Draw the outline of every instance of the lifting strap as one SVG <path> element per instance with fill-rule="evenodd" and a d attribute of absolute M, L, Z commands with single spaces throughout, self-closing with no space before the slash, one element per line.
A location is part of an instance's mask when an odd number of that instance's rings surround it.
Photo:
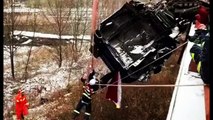
<path fill-rule="evenodd" d="M 92 13 L 92 19 L 91 24 L 92 22 L 91 26 L 92 24 L 91 29 L 91 41 L 90 45 L 92 49 L 91 50 L 92 53 L 94 53 L 94 37 L 95 31 L 97 28 L 98 14 L 98 6 L 99 0 L 93 0 Z M 91 67 L 93 70 L 94 66 L 94 59 L 93 55 L 91 59 L 92 64 L 91 62 Z"/>

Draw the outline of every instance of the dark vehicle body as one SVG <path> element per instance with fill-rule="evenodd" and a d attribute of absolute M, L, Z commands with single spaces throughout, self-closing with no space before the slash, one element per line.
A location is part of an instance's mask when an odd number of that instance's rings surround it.
<path fill-rule="evenodd" d="M 177 35 L 181 32 L 180 29 L 180 24 L 178 24 L 175 18 L 175 14 L 170 10 L 161 4 L 157 5 L 157 8 L 154 4 L 153 6 L 149 5 L 142 4 L 139 2 L 131 1 L 123 5 L 123 7 L 106 19 L 100 24 L 100 28 L 95 32 L 94 39 L 94 44 L 92 52 L 95 57 L 100 57 L 111 71 L 112 72 L 102 78 L 103 83 L 107 83 L 110 78 L 114 72 L 120 71 L 121 77 L 123 83 L 128 83 L 132 82 L 136 80 L 142 80 L 148 77 L 151 71 L 155 73 L 160 72 L 165 60 L 171 56 L 172 52 L 177 46 L 178 41 L 176 39 Z M 179 29 L 176 33 L 176 35 L 172 36 L 174 33 L 174 29 Z M 190 26 L 190 22 L 186 22 L 185 27 Z"/>

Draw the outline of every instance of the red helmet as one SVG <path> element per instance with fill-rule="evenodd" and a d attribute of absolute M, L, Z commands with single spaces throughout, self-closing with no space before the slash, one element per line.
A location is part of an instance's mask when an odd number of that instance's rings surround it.
<path fill-rule="evenodd" d="M 204 24 L 208 24 L 208 18 L 209 20 L 208 16 L 209 18 L 209 13 L 207 9 L 203 6 L 201 6 L 198 11 L 198 14 L 195 16 L 196 20 L 197 20 L 202 23 Z"/>

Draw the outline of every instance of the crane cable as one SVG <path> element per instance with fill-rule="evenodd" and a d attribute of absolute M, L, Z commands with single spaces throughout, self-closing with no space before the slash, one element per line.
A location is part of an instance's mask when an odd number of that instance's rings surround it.
<path fill-rule="evenodd" d="M 89 48 L 91 52 L 91 56 L 90 54 L 91 57 L 88 63 L 88 65 L 85 70 L 85 72 L 83 69 L 83 78 L 87 79 L 87 83 L 88 81 L 88 76 L 94 69 L 94 61 L 95 63 L 93 55 L 94 53 L 94 37 L 95 31 L 97 27 L 98 10 L 98 5 L 99 1 L 97 0 L 93 0 L 92 3 L 92 12 L 91 25 L 91 29 L 90 38 L 91 36 L 90 44 Z"/>
<path fill-rule="evenodd" d="M 150 85 L 146 84 L 140 85 L 130 85 L 124 84 L 120 85 L 110 84 L 97 84 L 99 85 L 114 86 L 129 87 L 136 87 L 134 88 L 141 87 L 187 87 L 191 86 L 189 87 L 196 86 L 204 86 L 207 84 L 195 84 L 181 85 L 167 84 L 154 84 Z"/>

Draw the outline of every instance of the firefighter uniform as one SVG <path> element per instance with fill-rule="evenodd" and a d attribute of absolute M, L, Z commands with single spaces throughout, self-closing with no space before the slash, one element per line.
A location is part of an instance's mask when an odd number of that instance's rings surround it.
<path fill-rule="evenodd" d="M 195 27 L 197 30 L 195 31 L 195 35 L 191 37 L 190 41 L 195 43 L 190 50 L 191 56 L 194 61 L 197 65 L 197 71 L 199 72 L 204 83 L 208 84 L 210 83 L 209 76 L 209 43 L 210 37 L 209 30 L 210 32 L 209 19 L 209 13 L 207 9 L 203 6 L 201 6 L 198 11 L 197 15 L 194 17 L 196 18 L 195 23 Z"/>
<path fill-rule="evenodd" d="M 82 81 L 84 85 L 83 86 L 83 91 L 82 96 L 78 104 L 77 105 L 76 109 L 73 112 L 73 119 L 75 119 L 78 115 L 79 117 L 81 109 L 85 106 L 86 108 L 84 115 L 85 120 L 89 120 L 90 119 L 91 111 L 91 96 L 96 92 L 94 91 L 98 90 L 98 86 L 97 84 L 96 86 L 94 82 L 92 85 L 89 83 L 87 83 L 85 79 L 81 78 L 81 82 Z M 94 79 L 97 83 L 97 80 L 93 78 L 93 81 Z M 89 80 L 91 81 L 91 79 L 89 76 Z"/>
<path fill-rule="evenodd" d="M 25 95 L 24 95 L 22 90 L 19 90 L 17 95 L 15 99 L 16 107 L 15 105 L 17 120 L 25 119 L 24 118 L 24 116 L 28 115 L 28 108 L 29 104 L 27 100 Z"/>

